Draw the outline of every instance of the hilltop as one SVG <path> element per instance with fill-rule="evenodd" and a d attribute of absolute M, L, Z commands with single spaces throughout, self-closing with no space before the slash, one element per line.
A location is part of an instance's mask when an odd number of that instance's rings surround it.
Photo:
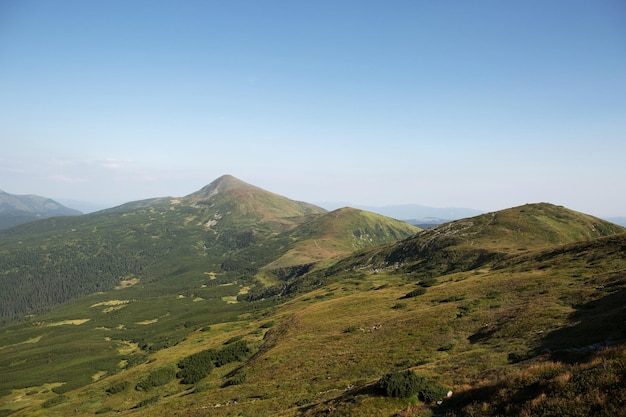
<path fill-rule="evenodd" d="M 35 195 L 18 195 L 10 194 L 0 190 L 0 229 L 4 229 L 8 228 L 40 219 L 59 216 L 73 216 L 82 214 L 79 211 L 66 207 L 52 199 Z"/>
<path fill-rule="evenodd" d="M 220 275 L 223 283 L 239 280 L 255 286 L 255 276 L 260 270 L 296 248 L 306 246 L 311 239 L 304 230 L 294 231 L 297 226 L 307 224 L 326 214 L 325 210 L 311 204 L 295 201 L 248 184 L 226 174 L 192 194 L 180 198 L 162 197 L 132 202 L 110 209 L 82 216 L 48 219 L 0 232 L 0 307 L 0 318 L 4 320 L 22 317 L 93 292 L 111 290 L 129 277 L 146 282 L 166 282 L 173 279 L 196 279 L 209 272 Z M 352 229 L 372 229 L 371 238 L 360 240 L 359 247 L 369 246 L 408 236 L 420 230 L 384 216 L 362 214 L 349 220 L 339 220 L 333 224 L 345 232 L 333 234 L 334 247 L 328 247 L 322 256 L 310 256 L 300 262 L 308 267 L 331 257 L 348 253 L 354 246 Z M 293 267 L 299 264 L 292 259 L 287 265 Z"/>
<path fill-rule="evenodd" d="M 624 228 L 599 218 L 547 203 L 540 203 L 521 206 L 450 222 L 422 232 L 382 249 L 366 250 L 356 256 L 345 261 L 340 266 L 346 268 L 388 269 L 401 265 L 407 271 L 426 276 L 433 276 L 458 271 L 475 269 L 519 253 L 602 237 L 623 232 Z"/>
<path fill-rule="evenodd" d="M 97 274 L 109 275 L 116 286 L 77 296 L 47 312 L 39 312 L 24 323 L 13 323 L 0 328 L 0 364 L 6 377 L 0 385 L 0 411 L 16 416 L 121 415 L 229 416 L 234 415 L 283 416 L 362 415 L 374 416 L 417 415 L 619 415 L 626 397 L 622 392 L 625 331 L 614 323 L 624 323 L 626 229 L 600 219 L 547 203 L 531 204 L 451 222 L 423 232 L 379 215 L 350 208 L 328 212 L 269 193 L 227 176 L 187 197 L 145 200 L 87 216 L 36 222 L 0 235 L 1 260 L 29 252 L 56 262 L 35 265 L 67 274 L 76 269 L 83 278 L 94 259 L 100 260 Z M 409 372 L 419 375 L 421 387 L 411 398 L 388 397 L 380 388 L 381 381 Z M 2 278 L 23 275 L 24 264 L 4 264 Z"/>
<path fill-rule="evenodd" d="M 357 250 L 367 247 L 376 246 L 416 234 L 420 229 L 404 222 L 385 217 L 381 215 L 352 208 L 344 207 L 314 218 L 298 226 L 288 233 L 290 239 L 297 243 L 289 251 L 272 263 L 268 264 L 266 268 L 284 267 L 335 260 L 339 257 L 347 255 Z"/>

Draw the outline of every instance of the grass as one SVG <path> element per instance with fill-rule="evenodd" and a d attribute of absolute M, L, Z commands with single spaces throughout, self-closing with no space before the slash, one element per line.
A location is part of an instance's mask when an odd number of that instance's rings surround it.
<path fill-rule="evenodd" d="M 562 328 L 576 312 L 575 307 L 562 303 L 561 298 L 578 294 L 581 298 L 598 302 L 595 288 L 570 287 L 570 275 L 545 270 L 513 273 L 498 270 L 459 279 L 460 273 L 441 278 L 442 283 L 428 288 L 426 294 L 404 300 L 406 306 L 400 310 L 391 308 L 413 287 L 410 276 L 399 274 L 371 274 L 358 283 L 338 283 L 286 303 L 265 317 L 240 321 L 237 326 L 213 326 L 209 334 L 196 330 L 177 346 L 153 353 L 154 362 L 137 366 L 116 376 L 103 378 L 89 386 L 104 391 L 118 378 L 140 380 L 151 372 L 194 351 L 220 346 L 234 338 L 243 337 L 255 341 L 259 353 L 244 363 L 245 379 L 241 384 L 228 384 L 237 365 L 212 373 L 203 383 L 206 388 L 193 395 L 181 396 L 187 389 L 173 382 L 148 395 L 129 390 L 110 397 L 101 394 L 98 406 L 135 413 L 123 404 L 137 405 L 147 401 L 140 409 L 153 415 L 164 415 L 163 402 L 202 414 L 202 410 L 210 410 L 210 415 L 225 416 L 244 409 L 248 415 L 276 415 L 275 410 L 282 410 L 280 415 L 317 414 L 322 407 L 331 406 L 347 415 L 353 412 L 370 415 L 382 415 L 409 410 L 426 413 L 429 409 L 408 400 L 382 399 L 367 390 L 383 374 L 398 370 L 413 369 L 452 388 L 462 398 L 480 388 L 502 383 L 504 376 L 514 374 L 521 364 L 511 364 L 507 358 L 512 351 L 525 355 L 543 346 L 551 330 Z M 550 381 L 567 373 L 556 365 L 537 366 L 523 371 Z M 47 410 L 48 414 L 76 408 L 75 400 L 84 395 L 82 388 L 67 401 Z M 611 283 L 610 275 L 603 282 L 593 270 L 578 280 Z M 495 301 L 503 305 L 498 308 L 481 308 Z M 473 406 L 460 402 L 451 402 L 460 408 Z M 514 382 L 521 388 L 533 383 Z M 158 396 L 158 406 L 148 404 Z M 276 324 L 267 327 L 268 317 Z M 325 295 L 313 304 L 316 295 Z"/>
<path fill-rule="evenodd" d="M 343 271 L 303 295 L 252 302 L 230 303 L 249 283 L 225 275 L 212 277 L 192 270 L 178 274 L 175 288 L 170 280 L 151 280 L 109 293 L 95 294 L 66 304 L 29 322 L 1 328 L 0 364 L 6 376 L 0 384 L 0 410 L 11 410 L 14 415 L 83 416 L 116 411 L 128 416 L 151 415 L 227 416 L 234 415 L 265 416 L 326 415 L 331 408 L 335 415 L 428 415 L 432 413 L 455 415 L 534 415 L 539 410 L 584 410 L 587 414 L 600 405 L 615 413 L 622 396 L 611 388 L 624 377 L 623 331 L 612 324 L 626 321 L 623 308 L 626 291 L 625 235 L 562 246 L 540 245 L 540 249 L 525 249 L 474 270 L 455 270 L 428 281 L 408 269 L 397 268 L 375 273 Z M 254 353 L 246 360 L 219 367 L 193 386 L 182 385 L 175 377 L 142 392 L 132 388 L 164 369 L 172 369 L 183 358 L 207 349 L 218 349 L 244 340 Z M 450 387 L 455 394 L 435 410 L 416 399 L 384 398 L 373 388 L 382 375 L 410 369 L 434 382 Z M 600 351 L 585 351 L 589 346 L 611 340 L 616 346 Z M 576 399 L 570 402 L 558 401 L 550 395 L 551 389 Z M 79 325 L 45 326 L 79 318 L 90 319 Z M 581 390 L 591 384 L 601 388 L 586 393 Z M 54 387 L 44 388 L 41 381 L 55 382 Z M 421 294 L 405 298 L 418 287 Z M 159 318 L 155 323 L 143 325 L 135 324 Z M 197 271 L 207 270 L 198 260 Z M 126 307 L 105 312 L 108 308 L 122 305 Z M 49 408 L 40 408 L 47 401 L 51 401 Z M 602 392 L 615 394 L 615 400 Z"/>

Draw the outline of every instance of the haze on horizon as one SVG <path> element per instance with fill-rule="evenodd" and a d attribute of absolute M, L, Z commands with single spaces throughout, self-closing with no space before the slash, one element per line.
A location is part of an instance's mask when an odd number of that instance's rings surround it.
<path fill-rule="evenodd" d="M 354 1 L 289 2 L 285 1 L 77 1 L 11 0 L 0 3 L 0 189 L 13 194 L 32 194 L 112 205 L 151 197 L 188 195 L 225 173 L 292 199 L 314 202 L 343 201 L 361 205 L 419 204 L 436 207 L 465 207 L 490 211 L 542 200 L 598 216 L 626 216 L 626 195 L 621 191 L 626 172 L 626 4 L 620 0 L 523 2 Z"/>

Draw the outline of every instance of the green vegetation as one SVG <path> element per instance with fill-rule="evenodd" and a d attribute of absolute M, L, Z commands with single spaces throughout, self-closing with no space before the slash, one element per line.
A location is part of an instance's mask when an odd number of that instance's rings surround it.
<path fill-rule="evenodd" d="M 123 381 L 113 385 L 105 391 L 108 393 L 111 394 L 116 394 L 125 391 L 130 388 L 131 384 L 129 381 Z"/>
<path fill-rule="evenodd" d="M 422 376 L 415 374 L 413 371 L 409 370 L 404 372 L 395 372 L 387 374 L 377 382 L 377 386 L 387 397 L 408 398 L 416 395 L 420 400 L 429 403 L 443 400 L 447 395 L 449 389 Z"/>
<path fill-rule="evenodd" d="M 222 417 L 232 415 L 281 416 L 362 415 L 618 415 L 624 402 L 622 393 L 626 332 L 614 324 L 626 321 L 625 303 L 626 235 L 623 229 L 600 223 L 597 219 L 547 204 L 526 206 L 445 225 L 400 241 L 362 249 L 355 243 L 389 238 L 385 225 L 373 226 L 380 218 L 348 209 L 326 214 L 313 207 L 285 201 L 227 178 L 187 198 L 139 201 L 103 213 L 31 223 L 1 234 L 0 252 L 7 255 L 7 269 L 0 270 L 0 280 L 38 266 L 54 271 L 58 266 L 69 277 L 85 274 L 85 282 L 108 282 L 82 296 L 70 295 L 58 306 L 60 294 L 71 294 L 72 288 L 61 289 L 42 305 L 8 313 L 6 317 L 21 317 L 0 327 L 0 415 L 89 416 L 114 412 L 130 416 L 183 414 Z M 18 263 L 20 248 L 33 256 L 33 266 Z M 329 257 L 305 253 L 317 242 Z M 133 273 L 113 263 L 127 258 Z"/>
<path fill-rule="evenodd" d="M 62 403 L 68 400 L 68 397 L 63 395 L 59 395 L 57 396 L 52 398 L 44 402 L 41 406 L 43 408 L 49 408 Z"/>
<path fill-rule="evenodd" d="M 150 372 L 150 374 L 136 385 L 135 389 L 139 391 L 147 391 L 152 388 L 161 386 L 166 384 L 170 382 L 176 378 L 176 371 L 175 367 L 171 366 L 167 366 L 162 368 L 158 368 Z"/>
<path fill-rule="evenodd" d="M 410 298 L 425 294 L 426 293 L 426 289 L 423 287 L 419 287 L 415 289 L 404 295 L 402 298 Z"/>
<path fill-rule="evenodd" d="M 194 384 L 208 376 L 215 367 L 221 367 L 230 363 L 244 360 L 251 352 L 246 342 L 242 340 L 238 340 L 227 344 L 219 350 L 213 349 L 205 350 L 186 357 L 177 364 L 180 370 L 176 376 L 181 379 L 181 384 Z"/>

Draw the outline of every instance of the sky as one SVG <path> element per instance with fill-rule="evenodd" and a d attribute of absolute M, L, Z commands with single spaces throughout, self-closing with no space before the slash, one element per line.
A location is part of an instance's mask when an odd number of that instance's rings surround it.
<path fill-rule="evenodd" d="M 0 0 L 0 188 L 6 192 L 87 201 L 107 206 L 151 197 L 188 195 L 225 173 L 295 200 L 376 206 L 418 204 L 436 207 L 465 207 L 490 211 L 536 202 L 549 202 L 598 216 L 626 216 L 626 2 L 619 0 L 438 1 L 434 0 L 197 1 L 121 0 L 94 1 Z"/>

